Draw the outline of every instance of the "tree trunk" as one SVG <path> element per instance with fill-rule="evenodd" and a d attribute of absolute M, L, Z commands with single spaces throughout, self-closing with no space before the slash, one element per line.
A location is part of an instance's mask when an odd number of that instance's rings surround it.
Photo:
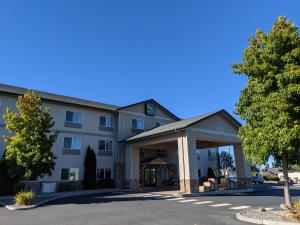
<path fill-rule="evenodd" d="M 290 207 L 292 206 L 290 193 L 289 186 L 288 169 L 288 162 L 286 154 L 284 154 L 282 159 L 283 161 L 283 168 L 284 184 L 284 192 L 285 202 L 286 206 Z"/>

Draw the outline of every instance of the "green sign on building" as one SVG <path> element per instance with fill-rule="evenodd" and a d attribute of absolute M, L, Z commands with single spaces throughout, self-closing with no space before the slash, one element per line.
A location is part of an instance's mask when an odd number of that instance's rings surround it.
<path fill-rule="evenodd" d="M 145 114 L 149 116 L 155 116 L 156 114 L 156 105 L 152 103 L 146 103 L 145 106 Z"/>

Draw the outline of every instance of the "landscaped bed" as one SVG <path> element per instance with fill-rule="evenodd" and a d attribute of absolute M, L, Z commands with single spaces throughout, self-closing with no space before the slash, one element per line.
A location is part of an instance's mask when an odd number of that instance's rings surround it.
<path fill-rule="evenodd" d="M 259 209 L 258 210 L 246 211 L 238 213 L 237 214 L 237 218 L 240 220 L 247 222 L 258 224 L 284 224 L 289 225 L 296 224 L 300 224 L 300 219 L 299 215 L 294 212 L 290 210 L 271 210 L 267 211 Z"/>
<path fill-rule="evenodd" d="M 4 196 L 0 197 L 0 204 L 1 204 L 9 210 L 28 209 L 34 208 L 47 202 L 57 199 L 75 196 L 105 193 L 109 193 L 119 190 L 117 189 L 96 189 L 92 190 L 84 190 L 78 191 L 60 192 L 56 193 L 38 194 L 35 195 L 31 204 L 27 205 L 19 205 L 15 203 L 15 196 Z"/>

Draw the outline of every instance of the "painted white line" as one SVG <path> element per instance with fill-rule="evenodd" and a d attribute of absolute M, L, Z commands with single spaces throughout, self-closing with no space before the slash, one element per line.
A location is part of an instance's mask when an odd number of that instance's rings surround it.
<path fill-rule="evenodd" d="M 228 203 L 221 203 L 223 204 L 219 204 L 209 205 L 213 207 L 219 207 L 232 205 Z"/>
<path fill-rule="evenodd" d="M 185 203 L 198 201 L 195 199 L 187 199 L 189 200 L 185 200 L 177 201 L 180 203 Z"/>
<path fill-rule="evenodd" d="M 159 197 L 156 198 L 160 199 L 163 199 L 174 198 L 174 196 L 163 196 Z"/>
<path fill-rule="evenodd" d="M 205 204 L 213 203 L 213 201 L 204 201 L 200 202 L 196 202 L 192 204 L 198 205 Z"/>
<path fill-rule="evenodd" d="M 236 207 L 232 207 L 229 209 L 235 210 L 246 209 L 252 207 L 250 206 L 238 206 Z"/>
<path fill-rule="evenodd" d="M 143 196 L 146 197 L 161 197 L 163 195 L 152 195 L 154 194 L 147 196 Z"/>
<path fill-rule="evenodd" d="M 166 199 L 169 201 L 173 201 L 186 199 L 184 198 L 178 197 L 180 198 L 176 198 Z"/>
<path fill-rule="evenodd" d="M 141 197 L 149 197 L 153 195 L 151 194 L 133 194 L 128 196 Z"/>

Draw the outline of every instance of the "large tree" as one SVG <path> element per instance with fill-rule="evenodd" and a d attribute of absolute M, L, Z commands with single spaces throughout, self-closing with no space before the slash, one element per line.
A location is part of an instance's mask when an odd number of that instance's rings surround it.
<path fill-rule="evenodd" d="M 234 166 L 233 165 L 234 160 L 233 159 L 230 153 L 223 151 L 222 151 L 220 155 L 220 164 L 222 168 L 227 168 L 225 169 L 229 168 L 233 169 Z"/>
<path fill-rule="evenodd" d="M 300 52 L 300 41 L 298 29 L 291 21 L 284 17 L 279 17 L 273 25 L 271 30 L 265 33 L 261 30 L 257 30 L 254 37 L 249 37 L 249 45 L 244 51 L 242 63 L 232 65 L 236 74 L 242 74 L 246 75 L 248 79 L 246 85 L 242 91 L 237 106 L 236 112 L 246 123 L 240 128 L 239 133 L 247 159 L 254 163 L 262 164 L 266 163 L 269 157 L 273 156 L 276 161 L 282 162 L 285 183 L 284 188 L 285 202 L 287 206 L 291 206 L 291 200 L 288 181 L 288 165 L 299 163 L 300 159 Z"/>
<path fill-rule="evenodd" d="M 5 135 L 4 139 L 7 144 L 4 156 L 4 158 L 8 167 L 8 172 L 11 177 L 17 177 L 31 180 L 35 180 L 39 177 L 42 177 L 46 174 L 51 175 L 53 168 L 54 170 L 56 156 L 50 151 L 57 137 L 57 133 L 52 133 L 52 128 L 54 124 L 48 108 L 42 108 L 42 102 L 40 98 L 36 96 L 34 92 L 28 90 L 23 96 L 19 96 L 16 104 L 17 112 L 14 111 L 8 107 L 4 116 L 6 128 L 10 133 L 10 135 Z"/>

